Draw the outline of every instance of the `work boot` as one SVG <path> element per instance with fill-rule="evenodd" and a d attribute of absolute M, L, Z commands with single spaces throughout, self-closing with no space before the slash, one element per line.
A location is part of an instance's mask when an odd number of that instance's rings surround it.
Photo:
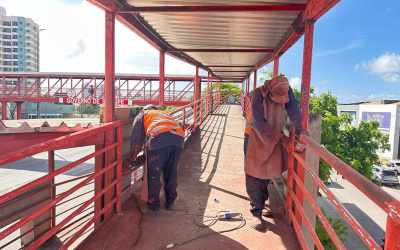
<path fill-rule="evenodd" d="M 153 217 L 155 217 L 159 216 L 160 212 L 160 210 L 159 206 L 148 203 L 145 211 L 145 214 L 147 214 Z"/>
<path fill-rule="evenodd" d="M 251 209 L 250 210 L 251 214 L 256 218 L 258 219 L 261 224 L 263 222 L 262 215 L 262 210 L 254 208 L 253 208 Z"/>
<path fill-rule="evenodd" d="M 172 202 L 166 202 L 165 205 L 165 209 L 168 210 L 174 210 L 175 205 L 175 201 L 170 201 Z"/>
<path fill-rule="evenodd" d="M 264 217 L 273 218 L 274 216 L 271 210 L 269 209 L 265 209 L 262 214 Z"/>

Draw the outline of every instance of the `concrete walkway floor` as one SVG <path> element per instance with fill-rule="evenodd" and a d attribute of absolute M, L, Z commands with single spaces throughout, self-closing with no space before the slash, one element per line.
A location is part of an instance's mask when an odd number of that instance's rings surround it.
<path fill-rule="evenodd" d="M 266 231 L 257 231 L 251 226 L 257 224 L 249 211 L 249 203 L 245 189 L 243 165 L 243 122 L 240 106 L 223 106 L 216 112 L 207 118 L 199 130 L 188 142 L 180 162 L 178 196 L 174 211 L 162 210 L 158 217 L 152 217 L 146 214 L 141 217 L 131 201 L 127 203 L 123 213 L 114 217 L 98 230 L 81 245 L 80 249 L 138 249 L 149 250 L 168 249 L 168 245 L 174 249 L 219 249 L 268 249 L 272 250 L 287 249 L 299 249 L 294 233 L 286 222 L 280 219 L 273 219 L 267 218 Z M 242 213 L 247 225 L 235 230 L 229 230 L 241 226 L 242 221 L 220 221 L 209 227 L 200 226 L 205 217 L 217 215 L 218 211 L 228 211 Z M 274 200 L 273 197 L 271 204 L 275 211 Z M 141 228 L 135 226 L 141 221 Z M 220 231 L 229 231 L 224 233 Z"/>

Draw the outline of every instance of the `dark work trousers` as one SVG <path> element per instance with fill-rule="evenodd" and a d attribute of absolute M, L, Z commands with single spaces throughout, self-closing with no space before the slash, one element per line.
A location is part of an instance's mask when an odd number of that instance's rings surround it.
<path fill-rule="evenodd" d="M 148 204 L 151 209 L 158 209 L 160 206 L 160 198 L 159 198 L 161 187 L 161 180 L 160 182 L 161 173 L 163 174 L 164 188 L 165 193 L 166 203 L 173 203 L 177 196 L 177 167 L 178 163 L 182 150 L 182 148 L 175 146 L 167 146 L 162 148 L 148 151 L 149 160 L 148 165 Z"/>
<path fill-rule="evenodd" d="M 269 196 L 268 189 L 269 180 L 261 179 L 251 176 L 246 174 L 246 189 L 248 196 L 249 194 L 250 201 L 251 199 L 250 204 L 252 208 L 252 212 L 256 214 L 260 215 L 265 205 L 265 203 L 268 199 Z M 248 145 L 249 135 L 245 134 L 244 139 L 244 154 L 246 158 L 246 156 Z"/>

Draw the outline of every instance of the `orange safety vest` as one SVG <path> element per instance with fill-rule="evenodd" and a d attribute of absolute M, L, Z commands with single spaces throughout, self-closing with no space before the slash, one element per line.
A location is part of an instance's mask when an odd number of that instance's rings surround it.
<path fill-rule="evenodd" d="M 248 96 L 246 96 L 244 100 L 245 100 L 245 117 L 246 115 L 245 129 L 244 134 L 246 135 L 250 135 L 251 130 L 253 122 L 253 117 L 252 113 L 250 97 Z"/>
<path fill-rule="evenodd" d="M 163 111 L 157 110 L 149 110 L 144 112 L 144 126 L 147 137 L 154 137 L 160 134 L 168 132 L 183 137 L 185 136 L 185 131 L 173 117 L 167 113 Z"/>

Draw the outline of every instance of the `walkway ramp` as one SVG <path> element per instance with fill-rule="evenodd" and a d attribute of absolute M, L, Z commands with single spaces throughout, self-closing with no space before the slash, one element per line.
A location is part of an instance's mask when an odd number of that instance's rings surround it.
<path fill-rule="evenodd" d="M 221 106 L 219 110 L 205 120 L 198 133 L 194 134 L 188 142 L 180 162 L 178 196 L 174 212 L 162 209 L 160 217 L 152 217 L 145 214 L 141 217 L 133 201 L 126 202 L 123 214 L 115 216 L 92 235 L 81 245 L 79 249 L 166 249 L 168 244 L 175 244 L 174 249 L 269 249 L 273 250 L 286 249 L 298 249 L 295 237 L 288 224 L 282 219 L 267 219 L 267 230 L 263 232 L 257 231 L 252 227 L 256 222 L 249 212 L 249 203 L 245 189 L 243 166 L 243 120 L 240 106 Z M 226 210 L 242 213 L 247 224 L 239 229 L 224 233 L 219 232 L 239 227 L 241 222 L 220 221 L 210 227 L 201 227 L 197 224 L 202 221 L 203 216 L 213 216 L 219 211 Z M 272 205 L 274 212 L 279 212 L 274 204 L 276 200 L 273 196 Z M 141 220 L 141 228 L 136 227 Z"/>

